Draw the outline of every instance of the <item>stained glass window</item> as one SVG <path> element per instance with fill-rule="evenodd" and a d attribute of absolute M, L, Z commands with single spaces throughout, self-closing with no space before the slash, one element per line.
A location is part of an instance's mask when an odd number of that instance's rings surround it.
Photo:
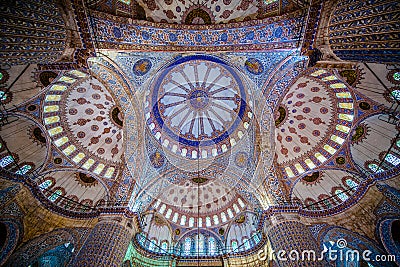
<path fill-rule="evenodd" d="M 186 221 L 186 216 L 184 215 L 182 215 L 180 224 L 183 225 L 185 225 Z"/>
<path fill-rule="evenodd" d="M 187 237 L 185 240 L 184 247 L 184 255 L 190 255 L 191 245 L 191 238 Z"/>
<path fill-rule="evenodd" d="M 210 255 L 215 255 L 217 251 L 216 250 L 216 242 L 214 237 L 210 237 L 208 240 L 208 244 L 209 252 Z"/>
<path fill-rule="evenodd" d="M 161 244 L 161 249 L 162 247 L 163 252 L 167 252 L 168 250 L 168 242 L 167 241 L 163 241 Z"/>
<path fill-rule="evenodd" d="M 0 167 L 4 167 L 3 168 L 7 166 L 14 161 L 13 157 L 10 155 L 8 155 L 4 157 L 0 160 Z"/>
<path fill-rule="evenodd" d="M 395 99 L 400 101 L 400 90 L 393 90 L 391 93 L 391 94 Z"/>
<path fill-rule="evenodd" d="M 225 212 L 221 212 L 221 218 L 222 222 L 226 222 L 227 220 Z"/>
<path fill-rule="evenodd" d="M 266 5 L 276 2 L 278 0 L 263 0 Z"/>
<path fill-rule="evenodd" d="M 345 183 L 351 188 L 357 188 L 358 184 L 359 183 L 357 183 L 353 180 L 349 178 L 345 180 Z"/>
<path fill-rule="evenodd" d="M 42 190 L 44 190 L 51 186 L 53 183 L 54 182 L 50 179 L 48 179 L 46 180 L 39 185 L 39 188 Z"/>
<path fill-rule="evenodd" d="M 259 233 L 253 233 L 253 238 L 256 244 L 257 244 L 261 241 L 260 238 Z"/>
<path fill-rule="evenodd" d="M 150 251 L 155 251 L 156 240 L 152 239 L 153 240 L 150 240 L 148 248 Z"/>
<path fill-rule="evenodd" d="M 206 217 L 206 226 L 209 227 L 211 226 L 211 218 L 210 217 Z"/>
<path fill-rule="evenodd" d="M 219 224 L 219 219 L 217 215 L 213 215 L 213 221 L 215 225 Z"/>
<path fill-rule="evenodd" d="M 28 171 L 32 169 L 32 166 L 28 164 L 26 164 L 24 165 L 18 169 L 15 173 L 16 174 L 22 175 L 27 173 Z"/>
<path fill-rule="evenodd" d="M 0 90 L 0 101 L 5 101 L 7 98 L 7 96 L 5 92 Z"/>
<path fill-rule="evenodd" d="M 205 239 L 203 235 L 199 234 L 201 235 L 196 235 L 195 244 L 196 252 L 201 255 L 204 254 L 204 239 Z"/>
<path fill-rule="evenodd" d="M 234 216 L 232 211 L 229 207 L 227 211 L 227 212 L 230 218 L 233 218 Z"/>
<path fill-rule="evenodd" d="M 372 172 L 376 173 L 374 172 L 378 173 L 383 171 L 383 169 L 378 167 L 378 165 L 373 163 L 369 164 L 368 163 L 368 167 Z"/>
<path fill-rule="evenodd" d="M 193 227 L 194 225 L 194 219 L 195 218 L 191 217 L 189 219 L 189 227 Z"/>
<path fill-rule="evenodd" d="M 131 3 L 131 0 L 117 0 L 128 5 Z"/>
<path fill-rule="evenodd" d="M 398 72 L 394 72 L 393 75 L 393 79 L 397 81 L 400 81 L 400 72 L 396 71 Z"/>
<path fill-rule="evenodd" d="M 389 152 L 385 158 L 385 162 L 386 161 L 393 165 L 394 166 L 396 166 L 400 164 L 400 159 L 394 155 L 390 153 Z"/>
<path fill-rule="evenodd" d="M 240 211 L 237 205 L 235 204 L 233 204 L 233 207 L 236 213 L 239 213 Z"/>
<path fill-rule="evenodd" d="M 172 213 L 172 210 L 170 209 L 168 209 L 165 217 L 168 219 L 169 219 Z"/>
<path fill-rule="evenodd" d="M 343 201 L 345 201 L 349 198 L 348 197 L 342 190 L 338 189 L 339 190 L 335 190 L 334 194 L 338 197 Z"/>
<path fill-rule="evenodd" d="M 327 199 L 325 199 L 322 201 L 323 205 L 327 208 L 331 208 L 332 206 L 332 204 L 329 199 L 325 198 Z"/>
<path fill-rule="evenodd" d="M 59 189 L 57 189 L 49 198 L 49 200 L 53 202 L 57 200 L 62 194 L 62 191 Z"/>
<path fill-rule="evenodd" d="M 251 247 L 249 239 L 245 238 L 243 239 L 244 247 L 246 250 L 249 250 Z"/>
<path fill-rule="evenodd" d="M 238 242 L 236 240 L 232 240 L 231 245 L 232 247 L 232 251 L 238 251 Z"/>

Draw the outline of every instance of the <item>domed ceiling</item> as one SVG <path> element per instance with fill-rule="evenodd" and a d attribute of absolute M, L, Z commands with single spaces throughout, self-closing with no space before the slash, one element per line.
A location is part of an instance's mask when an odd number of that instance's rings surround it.
<path fill-rule="evenodd" d="M 255 19 L 265 18 L 268 13 L 276 14 L 277 11 L 280 4 L 278 0 L 265 0 L 261 1 L 255 0 L 241 0 L 237 1 L 233 0 L 194 0 L 190 1 L 180 0 L 138 0 L 139 5 L 145 10 L 147 20 L 158 22 L 198 25 L 245 21 Z"/>
<path fill-rule="evenodd" d="M 146 101 L 146 117 L 148 126 L 154 136 L 163 147 L 174 153 L 190 159 L 214 157 L 223 153 L 236 144 L 244 135 L 248 127 L 253 114 L 251 110 L 252 102 L 247 95 L 244 83 L 233 69 L 217 58 L 204 56 L 190 56 L 178 60 L 166 67 L 158 76 L 153 84 Z"/>

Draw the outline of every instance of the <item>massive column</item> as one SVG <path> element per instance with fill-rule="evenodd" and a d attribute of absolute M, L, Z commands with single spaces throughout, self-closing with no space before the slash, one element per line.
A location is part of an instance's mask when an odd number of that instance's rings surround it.
<path fill-rule="evenodd" d="M 306 266 L 311 267 L 321 267 L 326 266 L 325 260 L 318 260 L 321 256 L 321 250 L 308 227 L 302 223 L 296 209 L 284 209 L 276 209 L 269 214 L 269 225 L 267 229 L 267 234 L 273 250 L 273 254 L 269 251 L 269 256 L 273 255 L 274 259 L 279 266 L 286 267 L 301 267 Z"/>
<path fill-rule="evenodd" d="M 89 235 L 74 261 L 73 266 L 80 267 L 90 267 L 88 266 L 97 267 L 120 267 L 128 247 L 130 241 L 134 233 L 136 228 L 133 226 L 132 219 L 127 217 L 123 214 L 109 214 L 103 213 L 100 217 L 98 222 Z"/>

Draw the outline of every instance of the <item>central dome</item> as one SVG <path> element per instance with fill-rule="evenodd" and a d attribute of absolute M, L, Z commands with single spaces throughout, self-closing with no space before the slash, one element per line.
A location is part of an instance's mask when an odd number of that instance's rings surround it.
<path fill-rule="evenodd" d="M 250 110 L 252 105 L 242 80 L 235 70 L 219 58 L 202 55 L 194 55 L 180 58 L 172 63 L 162 70 L 154 81 L 148 94 L 146 116 L 148 126 L 155 137 L 162 145 L 171 151 L 184 157 L 192 159 L 213 157 L 225 152 L 244 136 L 245 132 L 249 125 L 252 114 Z"/>

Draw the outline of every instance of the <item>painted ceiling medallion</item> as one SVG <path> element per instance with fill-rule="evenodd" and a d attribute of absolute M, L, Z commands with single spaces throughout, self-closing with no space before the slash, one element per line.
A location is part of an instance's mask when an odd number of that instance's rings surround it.
<path fill-rule="evenodd" d="M 244 83 L 234 69 L 218 58 L 202 55 L 196 55 L 180 58 L 162 70 L 151 86 L 151 90 L 148 94 L 146 105 L 146 117 L 149 128 L 156 139 L 165 147 L 174 153 L 190 159 L 214 157 L 227 151 L 243 137 L 250 124 L 252 103 L 247 94 Z"/>
<path fill-rule="evenodd" d="M 314 185 L 318 183 L 322 180 L 322 174 L 318 171 L 316 171 L 301 178 L 301 182 L 307 185 Z"/>
<path fill-rule="evenodd" d="M 79 172 L 77 173 L 76 174 L 76 181 L 81 185 L 85 187 L 90 187 L 94 186 L 98 184 L 98 181 L 94 178 L 91 176 L 84 173 Z"/>
<path fill-rule="evenodd" d="M 0 69 L 0 84 L 3 84 L 7 82 L 9 78 L 9 73 L 6 71 L 8 70 Z"/>

